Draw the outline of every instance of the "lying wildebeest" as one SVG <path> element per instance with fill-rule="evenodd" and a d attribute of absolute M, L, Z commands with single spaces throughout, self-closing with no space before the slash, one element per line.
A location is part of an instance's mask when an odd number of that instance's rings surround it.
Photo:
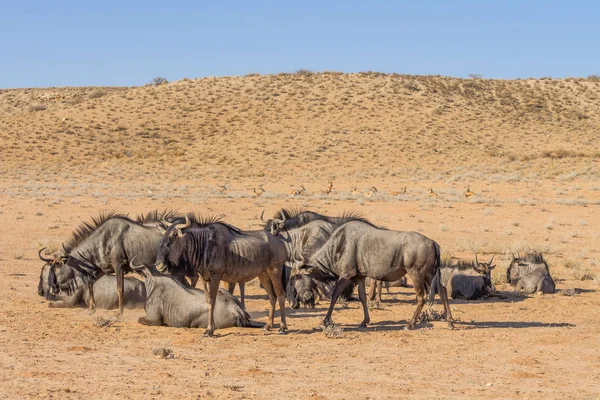
<path fill-rule="evenodd" d="M 392 287 L 408 287 L 406 276 L 404 276 L 398 280 L 390 282 L 379 281 L 366 278 L 365 283 L 366 286 L 370 286 L 369 295 L 369 300 L 374 301 L 377 295 L 377 301 L 382 302 L 382 288 L 385 287 L 388 294 L 390 293 L 389 288 Z"/>
<path fill-rule="evenodd" d="M 156 252 L 162 238 L 163 228 L 146 222 L 141 224 L 123 215 L 111 212 L 92 219 L 92 223 L 84 223 L 78 227 L 67 244 L 63 246 L 63 252 L 49 258 L 40 257 L 50 268 L 48 278 L 51 293 L 57 294 L 61 291 L 67 294 L 72 292 L 78 279 L 88 286 L 90 297 L 90 311 L 95 309 L 93 285 L 102 275 L 114 273 L 117 278 L 117 294 L 119 301 L 119 316 L 123 314 L 124 273 L 129 270 L 129 260 L 136 256 L 139 261 L 145 263 L 153 263 L 156 258 Z"/>
<path fill-rule="evenodd" d="M 51 266 L 47 264 L 42 268 L 38 288 L 38 294 L 50 301 L 49 307 L 64 308 L 85 307 L 90 305 L 91 298 L 88 287 L 79 276 L 76 277 L 72 292 L 69 294 L 59 291 L 58 295 L 51 293 L 48 281 Z M 116 289 L 116 276 L 105 275 L 96 281 L 93 286 L 94 294 L 94 299 L 96 306 L 101 309 L 113 309 L 118 308 L 119 304 Z M 144 307 L 146 295 L 145 283 L 135 278 L 125 277 L 124 282 L 123 306 L 130 309 Z"/>
<path fill-rule="evenodd" d="M 206 295 L 204 291 L 188 287 L 184 285 L 172 277 L 158 272 L 153 265 L 146 265 L 136 266 L 131 263 L 132 269 L 144 276 L 145 289 L 149 293 L 145 303 L 146 316 L 139 318 L 138 322 L 145 325 L 196 328 L 206 328 L 209 323 L 209 305 L 206 300 Z M 242 307 L 240 302 L 232 295 L 224 289 L 219 289 L 214 307 L 214 324 L 216 328 L 241 327 L 251 326 L 250 316 Z"/>
<path fill-rule="evenodd" d="M 555 283 L 550 274 L 548 266 L 544 259 L 542 254 L 538 252 L 531 252 L 522 257 L 512 255 L 512 259 L 510 265 L 507 270 L 506 277 L 508 282 L 518 291 L 522 291 L 529 294 L 538 293 L 555 293 Z"/>
<path fill-rule="evenodd" d="M 331 316 L 336 302 L 342 290 L 353 281 L 357 283 L 359 296 L 363 306 L 364 318 L 360 327 L 364 327 L 371 321 L 368 312 L 364 277 L 385 281 L 396 281 L 406 274 L 411 278 L 417 297 L 417 308 L 407 327 L 414 327 L 425 303 L 426 292 L 433 290 L 432 281 L 434 277 L 439 275 L 440 261 L 440 249 L 436 242 L 416 232 L 402 232 L 383 229 L 363 221 L 353 221 L 345 224 L 336 230 L 327 242 L 298 272 L 334 285 L 330 306 L 322 324 L 326 326 L 332 324 Z M 452 327 L 452 318 L 445 288 L 439 284 L 437 288 L 445 308 L 448 325 Z M 297 293 L 301 297 L 310 297 L 311 293 Z"/>
<path fill-rule="evenodd" d="M 285 315 L 285 290 L 282 284 L 282 269 L 287 255 L 284 243 L 264 230 L 254 231 L 243 231 L 216 218 L 200 218 L 190 213 L 186 218 L 186 222 L 184 226 L 172 225 L 165 233 L 159 247 L 156 259 L 156 265 L 159 271 L 173 271 L 194 269 L 201 278 L 209 306 L 209 322 L 204 336 L 213 336 L 215 327 L 213 314 L 220 281 L 233 282 L 246 282 L 257 277 L 267 292 L 270 300 L 269 321 L 264 329 L 270 329 L 274 322 L 275 304 L 278 300 L 281 312 L 281 323 L 279 331 L 283 333 L 287 330 Z"/>
<path fill-rule="evenodd" d="M 454 264 L 451 260 L 445 260 L 441 263 L 439 280 L 442 286 L 446 288 L 448 294 L 452 299 L 477 300 L 492 296 L 499 296 L 495 294 L 495 288 L 491 281 L 491 271 L 496 265 L 492 265 L 493 255 L 488 263 L 478 261 L 476 253 L 475 258 L 475 262 L 460 261 Z"/>

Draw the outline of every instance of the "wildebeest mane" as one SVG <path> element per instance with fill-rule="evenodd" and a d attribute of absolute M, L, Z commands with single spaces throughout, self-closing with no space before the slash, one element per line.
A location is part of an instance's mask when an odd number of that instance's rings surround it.
<path fill-rule="evenodd" d="M 108 220 L 112 218 L 121 218 L 134 222 L 125 214 L 116 213 L 113 209 L 112 211 L 100 213 L 98 217 L 92 217 L 92 222 L 84 222 L 76 228 L 71 237 L 64 245 L 67 254 L 81 243 L 87 238 L 100 226 Z"/>
<path fill-rule="evenodd" d="M 364 222 L 378 228 L 383 229 L 385 228 L 376 226 L 367 219 L 363 217 L 361 213 L 357 211 L 344 211 L 341 216 L 330 217 L 332 216 L 326 216 L 316 212 L 307 210 L 301 207 L 295 207 L 293 208 L 283 208 L 273 215 L 273 219 L 281 219 L 281 215 L 285 216 L 286 221 L 299 217 L 304 213 L 310 213 L 317 217 L 311 220 L 324 220 L 335 224 L 339 226 L 351 221 L 359 221 Z M 288 228 L 297 228 L 308 221 L 300 222 L 288 225 Z"/>
<path fill-rule="evenodd" d="M 149 223 L 166 221 L 171 222 L 181 217 L 178 213 L 173 210 L 164 209 L 163 211 L 155 210 L 150 211 L 145 214 L 140 214 L 135 218 L 135 222 L 141 224 L 145 224 Z"/>
<path fill-rule="evenodd" d="M 284 215 L 286 219 L 294 218 L 301 214 L 302 213 L 307 211 L 309 211 L 302 207 L 294 207 L 290 208 L 283 208 L 276 212 L 273 216 L 274 219 L 280 219 L 282 214 Z"/>
<path fill-rule="evenodd" d="M 240 229 L 230 224 L 223 221 L 222 216 L 218 215 L 213 215 L 203 216 L 192 212 L 187 214 L 191 224 L 190 228 L 200 228 L 205 227 L 212 224 L 219 224 L 225 227 L 231 231 L 238 234 L 243 234 Z"/>

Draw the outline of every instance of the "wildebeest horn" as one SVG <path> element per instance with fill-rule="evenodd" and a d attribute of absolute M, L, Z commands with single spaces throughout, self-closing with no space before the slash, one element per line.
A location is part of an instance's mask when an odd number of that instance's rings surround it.
<path fill-rule="evenodd" d="M 283 212 L 284 211 L 280 211 L 280 214 L 282 218 L 282 221 L 285 222 L 286 220 L 286 218 Z"/>
<path fill-rule="evenodd" d="M 490 267 L 492 265 L 493 257 L 494 259 L 494 254 L 493 254 L 488 264 Z"/>
<path fill-rule="evenodd" d="M 137 266 L 133 264 L 133 262 L 137 256 L 137 255 L 131 259 L 129 264 L 131 269 L 134 270 L 138 270 L 144 268 L 145 266 L 144 264 Z"/>
<path fill-rule="evenodd" d="M 264 214 L 265 210 L 263 208 L 263 210 L 260 217 L 261 220 L 264 221 Z"/>
<path fill-rule="evenodd" d="M 477 266 L 479 264 L 478 261 L 477 253 L 475 253 L 475 260 Z"/>
<path fill-rule="evenodd" d="M 41 251 L 38 252 L 39 258 L 43 261 L 47 263 L 54 261 L 53 259 L 50 259 L 42 257 L 41 252 L 42 254 L 42 251 L 46 250 L 46 247 L 43 248 L 39 250 Z"/>
<path fill-rule="evenodd" d="M 511 249 L 510 253 L 511 251 L 512 259 L 514 260 L 516 258 L 513 252 L 512 251 Z"/>
<path fill-rule="evenodd" d="M 191 226 L 191 223 L 189 217 L 186 215 L 184 224 L 180 224 L 176 225 L 176 230 L 179 237 L 183 237 L 184 233 L 182 231 L 187 228 Z"/>

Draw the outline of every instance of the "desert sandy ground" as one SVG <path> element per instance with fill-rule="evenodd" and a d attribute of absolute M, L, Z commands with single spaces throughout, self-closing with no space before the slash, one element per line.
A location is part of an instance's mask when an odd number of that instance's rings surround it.
<path fill-rule="evenodd" d="M 600 149 L 598 142 L 600 82 L 583 79 L 499 81 L 361 74 L 302 74 L 192 79 L 162 85 L 131 88 L 65 88 L 0 90 L 0 294 L 0 398 L 450 398 L 597 399 L 600 394 Z M 324 301 L 313 310 L 289 310 L 288 335 L 248 328 L 218 329 L 216 339 L 201 338 L 202 330 L 141 326 L 137 322 L 144 310 L 129 310 L 109 327 L 96 326 L 98 317 L 110 319 L 115 311 L 99 310 L 91 317 L 85 309 L 52 309 L 36 290 L 41 266 L 36 252 L 44 245 L 56 249 L 80 223 L 107 209 L 135 214 L 162 208 L 224 215 L 225 220 L 245 229 L 260 229 L 260 214 L 273 215 L 280 207 L 302 207 L 332 215 L 353 209 L 386 228 L 418 231 L 438 241 L 444 254 L 466 259 L 495 256 L 494 284 L 507 298 L 472 302 L 450 301 L 457 327 L 449 331 L 444 321 L 424 322 L 416 330 L 404 330 L 415 306 L 412 288 L 395 289 L 370 311 L 372 323 L 365 331 L 357 328 L 363 316 L 359 302 L 339 303 L 332 318 L 344 328 L 340 338 L 329 338 L 316 328 L 329 305 Z M 511 253 L 534 248 L 544 252 L 557 286 L 557 294 L 538 296 L 514 295 L 504 278 Z M 255 321 L 266 322 L 267 295 L 252 282 L 246 306 Z M 153 351 L 170 348 L 174 358 L 159 358 Z M 307 194 L 291 198 L 289 191 L 305 185 Z M 252 189 L 262 184 L 267 192 L 255 199 Z M 323 194 L 331 179 L 338 193 Z M 469 186 L 474 195 L 466 199 L 465 188 Z M 371 185 L 379 190 L 368 198 Z"/>

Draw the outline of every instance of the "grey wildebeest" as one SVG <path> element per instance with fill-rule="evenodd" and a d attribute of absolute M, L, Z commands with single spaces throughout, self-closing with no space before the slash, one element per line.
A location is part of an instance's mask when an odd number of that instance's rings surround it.
<path fill-rule="evenodd" d="M 492 256 L 489 262 L 479 262 L 475 254 L 475 262 L 461 261 L 455 263 L 450 260 L 445 260 L 441 263 L 439 280 L 442 286 L 446 288 L 448 294 L 452 299 L 477 300 L 492 296 L 501 297 L 495 294 L 495 289 L 491 281 L 491 271 L 496 266 L 492 264 L 494 256 Z"/>
<path fill-rule="evenodd" d="M 60 291 L 56 295 L 51 293 L 48 281 L 51 266 L 47 264 L 42 268 L 38 288 L 38 294 L 50 301 L 49 307 L 62 308 L 66 308 L 85 307 L 90 305 L 91 298 L 88 287 L 79 276 L 76 277 L 72 292 L 69 294 Z M 93 286 L 95 304 L 97 308 L 104 309 L 116 309 L 119 305 L 117 293 L 115 289 L 116 285 L 116 277 L 111 275 L 105 275 L 96 281 Z M 135 278 L 125 277 L 124 282 L 123 304 L 124 308 L 141 308 L 145 306 L 146 295 L 145 283 Z"/>
<path fill-rule="evenodd" d="M 40 258 L 50 266 L 48 278 L 51 293 L 56 295 L 61 291 L 67 294 L 72 292 L 77 282 L 87 285 L 90 297 L 90 311 L 95 309 L 93 285 L 99 278 L 106 274 L 116 274 L 116 288 L 119 301 L 119 309 L 117 317 L 123 314 L 124 273 L 129 271 L 129 260 L 136 256 L 139 261 L 145 263 L 153 263 L 156 258 L 156 252 L 162 238 L 163 228 L 152 224 L 147 220 L 143 223 L 136 222 L 124 215 L 111 212 L 92 219 L 91 223 L 84 223 L 77 228 L 68 242 L 63 247 L 63 252 L 50 258 Z"/>
<path fill-rule="evenodd" d="M 522 257 L 512 255 L 512 260 L 507 270 L 506 277 L 507 281 L 518 291 L 522 291 L 529 294 L 538 293 L 554 293 L 556 288 L 553 280 L 550 274 L 548 266 L 544 259 L 542 254 L 538 252 L 531 252 Z"/>
<path fill-rule="evenodd" d="M 337 299 L 344 288 L 353 281 L 357 283 L 360 300 L 363 306 L 364 318 L 360 327 L 365 327 L 370 321 L 366 299 L 364 277 L 385 281 L 396 281 L 406 274 L 411 278 L 417 297 L 417 308 L 407 327 L 413 328 L 424 305 L 426 292 L 433 290 L 432 280 L 439 275 L 440 261 L 440 248 L 436 242 L 416 232 L 402 232 L 383 229 L 363 221 L 351 221 L 338 228 L 323 247 L 308 260 L 307 264 L 300 268 L 299 274 L 304 274 L 321 281 L 327 281 L 334 286 L 328 311 L 323 322 L 324 326 L 332 324 L 331 316 Z M 438 292 L 443 302 L 449 327 L 453 326 L 445 287 L 438 284 Z M 297 295 L 303 296 L 304 292 Z"/>
<path fill-rule="evenodd" d="M 258 277 L 270 299 L 269 321 L 265 327 L 268 331 L 273 325 L 274 321 L 275 302 L 279 301 L 281 320 L 279 331 L 283 334 L 287 329 L 285 314 L 285 290 L 282 284 L 282 269 L 287 255 L 284 243 L 264 230 L 252 231 L 243 231 L 216 218 L 201 218 L 189 213 L 184 226 L 173 225 L 165 233 L 159 247 L 156 259 L 156 265 L 159 271 L 173 271 L 194 269 L 201 278 L 209 306 L 209 322 L 204 336 L 212 336 L 215 328 L 213 314 L 220 281 L 233 282 L 245 282 Z"/>
<path fill-rule="evenodd" d="M 209 306 L 204 292 L 184 285 L 172 277 L 161 273 L 152 265 L 135 266 L 132 261 L 131 268 L 138 273 L 144 276 L 144 283 L 148 295 L 144 307 L 147 315 L 138 319 L 138 322 L 145 325 L 196 328 L 207 328 L 209 321 Z M 224 289 L 219 289 L 214 307 L 214 324 L 216 328 L 241 327 L 251 326 L 250 316 L 242 307 L 240 302 L 232 295 Z"/>
<path fill-rule="evenodd" d="M 382 302 L 382 290 L 384 286 L 389 294 L 389 287 L 408 287 L 406 276 L 404 276 L 398 280 L 390 282 L 379 281 L 368 278 L 365 279 L 365 285 L 370 287 L 369 296 L 369 300 L 373 301 L 377 296 L 377 301 Z"/>

